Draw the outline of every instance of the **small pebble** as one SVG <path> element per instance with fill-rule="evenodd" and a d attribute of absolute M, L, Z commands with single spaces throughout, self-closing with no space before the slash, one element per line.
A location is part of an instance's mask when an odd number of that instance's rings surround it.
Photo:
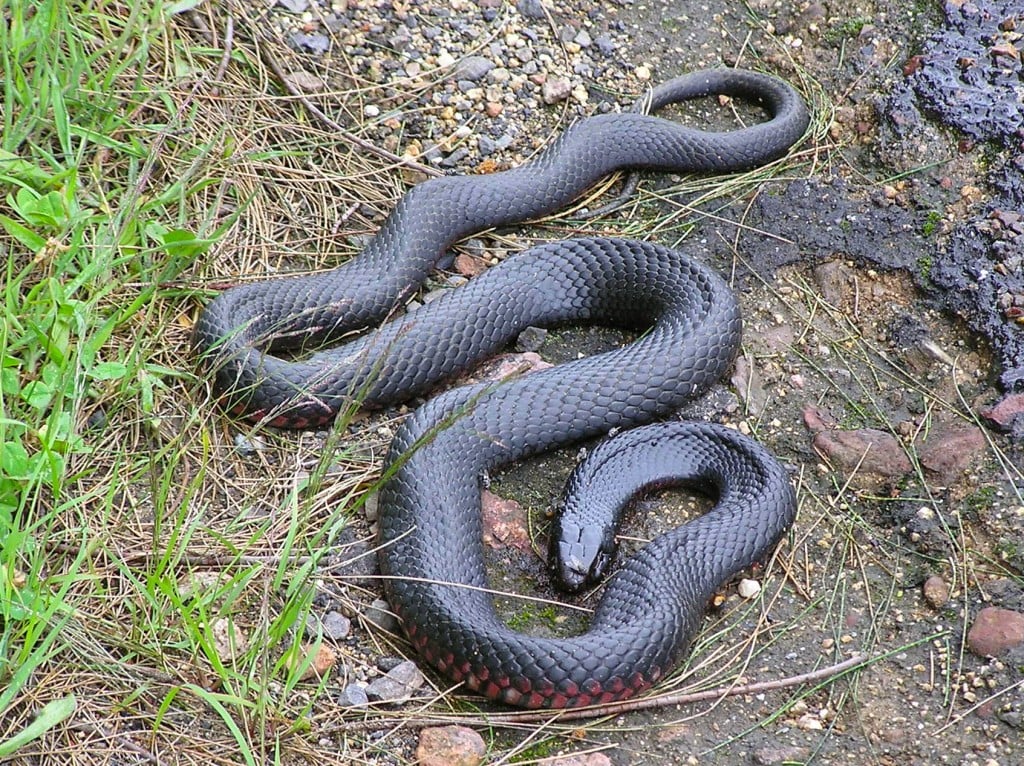
<path fill-rule="evenodd" d="M 368 622 L 387 632 L 398 634 L 399 628 L 399 624 L 397 619 L 394 614 L 390 611 L 390 606 L 386 600 L 382 599 L 375 599 L 365 611 L 363 615 Z"/>
<path fill-rule="evenodd" d="M 351 621 L 339 612 L 335 611 L 330 611 L 323 617 L 322 626 L 324 636 L 333 640 L 339 640 L 345 638 L 349 635 L 351 628 Z"/>
<path fill-rule="evenodd" d="M 234 437 L 234 445 L 237 452 L 243 457 L 250 457 L 261 451 L 266 449 L 266 443 L 261 437 L 238 433 Z"/>
<path fill-rule="evenodd" d="M 750 599 L 753 598 L 759 594 L 761 590 L 761 586 L 759 582 L 751 579 L 742 579 L 738 585 L 737 589 L 740 596 L 746 599 Z"/>
<path fill-rule="evenodd" d="M 929 605 L 937 609 L 945 605 L 949 600 L 949 587 L 942 578 L 936 575 L 931 575 L 925 581 L 922 588 L 924 598 Z"/>
<path fill-rule="evenodd" d="M 369 699 L 364 688 L 356 684 L 349 684 L 338 694 L 337 699 L 339 705 L 346 707 L 362 707 L 369 704 Z"/>
<path fill-rule="evenodd" d="M 563 101 L 570 95 L 572 88 L 571 84 L 568 79 L 557 77 L 546 79 L 542 87 L 542 98 L 545 104 L 551 105 Z"/>

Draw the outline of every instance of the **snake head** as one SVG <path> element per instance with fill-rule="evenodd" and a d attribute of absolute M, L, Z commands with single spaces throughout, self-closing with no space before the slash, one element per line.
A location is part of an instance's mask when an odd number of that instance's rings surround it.
<path fill-rule="evenodd" d="M 581 525 L 565 521 L 558 523 L 551 539 L 550 562 L 557 585 L 566 591 L 575 592 L 583 588 L 596 585 L 606 575 L 616 549 L 615 537 L 612 528 L 598 525 Z"/>

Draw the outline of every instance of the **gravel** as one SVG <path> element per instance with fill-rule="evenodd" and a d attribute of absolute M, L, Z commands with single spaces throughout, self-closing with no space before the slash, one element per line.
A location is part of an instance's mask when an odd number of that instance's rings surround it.
<path fill-rule="evenodd" d="M 906 648 L 859 675 L 857 693 L 847 700 L 844 687 L 801 699 L 778 721 L 773 716 L 785 703 L 778 697 L 729 699 L 692 725 L 654 714 L 629 717 L 630 731 L 587 732 L 597 740 L 621 744 L 612 762 L 635 762 L 630 753 L 679 760 L 699 752 L 701 764 L 781 761 L 1000 764 L 1019 763 L 1020 694 L 1005 694 L 988 709 L 968 710 L 989 690 L 1007 689 L 1021 677 L 1012 667 L 962 655 L 961 637 L 983 602 L 1022 613 L 1020 580 L 960 564 L 967 550 L 951 546 L 949 529 L 963 529 L 967 547 L 997 541 L 988 561 L 1019 562 L 1022 508 L 1003 472 L 970 467 L 939 487 L 900 477 L 861 499 L 816 452 L 799 416 L 808 404 L 828 406 L 843 418 L 843 432 L 870 436 L 883 427 L 900 455 L 934 424 L 933 402 L 993 402 L 1001 391 L 985 385 L 987 358 L 961 327 L 919 300 L 938 248 L 963 240 L 964 262 L 984 257 L 1015 268 L 1020 219 L 1003 214 L 1019 202 L 1020 162 L 1000 139 L 980 164 L 994 168 L 996 195 L 986 203 L 972 151 L 931 122 L 929 105 L 919 101 L 930 78 L 926 61 L 917 81 L 905 82 L 901 51 L 921 50 L 939 60 L 942 46 L 928 42 L 941 19 L 932 11 L 892 0 L 817 2 L 690 3 L 673 0 L 543 3 L 539 0 L 376 3 L 353 0 L 294 0 L 276 5 L 268 19 L 314 71 L 320 56 L 344 57 L 346 78 L 330 88 L 359 91 L 361 100 L 348 127 L 374 143 L 447 172 L 491 172 L 525 161 L 570 121 L 589 114 L 626 109 L 646 87 L 689 68 L 756 61 L 817 93 L 833 121 L 813 143 L 843 142 L 809 177 L 770 186 L 766 192 L 713 211 L 718 218 L 743 222 L 743 227 L 702 228 L 690 239 L 735 276 L 744 296 L 755 377 L 764 389 L 757 405 L 756 433 L 800 475 L 806 501 L 795 534 L 803 557 L 792 588 L 757 571 L 762 600 L 778 592 L 768 624 L 783 626 L 748 669 L 756 680 L 780 677 L 826 661 L 843 651 Z M 895 387 L 866 394 L 858 385 L 877 370 L 832 344 L 819 318 L 802 324 L 791 311 L 806 283 L 815 299 L 825 292 L 844 317 L 924 382 L 928 395 Z M 955 389 L 937 358 L 913 359 L 893 341 L 906 334 L 908 313 L 924 339 L 957 356 Z M 543 475 L 517 485 L 541 509 L 549 505 L 557 462 L 547 458 L 528 468 Z M 1024 307 L 1018 282 L 1006 282 L 989 297 L 998 312 Z M 498 583 L 538 574 L 536 563 L 502 560 Z M 741 418 L 735 397 L 700 404 L 714 417 Z M 393 633 L 400 629 L 379 599 L 362 616 Z M 380 653 L 363 622 L 343 640 Z M 351 706 L 365 704 L 365 685 L 339 691 Z M 400 678 L 382 700 L 414 693 Z M 558 334 L 532 342 L 545 354 Z M 1019 331 L 1004 346 L 1016 360 Z M 1000 446 L 1019 462 L 1021 451 L 1001 440 Z M 672 233 L 643 231 L 640 235 L 671 239 Z M 974 316 L 969 296 L 960 314 Z"/>

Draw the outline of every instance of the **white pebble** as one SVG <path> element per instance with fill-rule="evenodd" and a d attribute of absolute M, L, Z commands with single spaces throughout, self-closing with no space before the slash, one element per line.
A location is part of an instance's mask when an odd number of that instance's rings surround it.
<path fill-rule="evenodd" d="M 746 599 L 750 599 L 758 595 L 761 590 L 761 586 L 759 582 L 749 579 L 742 579 L 739 584 L 737 589 L 740 596 Z"/>

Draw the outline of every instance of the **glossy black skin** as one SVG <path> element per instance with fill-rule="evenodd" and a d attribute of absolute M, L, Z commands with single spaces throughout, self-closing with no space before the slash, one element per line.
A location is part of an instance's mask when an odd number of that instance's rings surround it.
<path fill-rule="evenodd" d="M 672 172 L 727 172 L 751 168 L 782 157 L 809 123 L 804 103 L 792 88 L 771 76 L 733 70 L 716 70 L 679 77 L 652 92 L 652 106 L 719 93 L 754 99 L 773 116 L 766 122 L 722 134 L 694 130 L 660 118 L 632 113 L 599 115 L 577 123 L 532 163 L 500 174 L 433 179 L 408 191 L 361 256 L 326 274 L 248 284 L 223 293 L 205 309 L 195 327 L 194 342 L 219 397 L 234 411 L 279 427 L 307 427 L 327 422 L 346 406 L 380 406 L 424 393 L 499 350 L 527 326 L 594 321 L 648 332 L 624 348 L 499 384 L 457 388 L 431 400 L 406 420 L 393 439 L 380 496 L 380 563 L 388 598 L 413 643 L 433 666 L 486 696 L 527 708 L 575 706 L 632 696 L 656 681 L 676 662 L 698 625 L 708 585 L 769 550 L 792 518 L 792 495 L 769 481 L 768 500 L 758 502 L 736 550 L 712 536 L 724 530 L 697 525 L 697 545 L 723 558 L 697 573 L 694 564 L 681 567 L 675 543 L 654 541 L 612 578 L 586 634 L 570 639 L 541 639 L 512 632 L 494 613 L 481 555 L 480 480 L 485 471 L 531 454 L 665 417 L 724 375 L 738 348 L 741 322 L 733 293 L 720 277 L 685 254 L 646 243 L 605 238 L 571 240 L 534 248 L 494 267 L 455 292 L 352 342 L 296 360 L 273 355 L 282 350 L 314 348 L 381 320 L 424 279 L 452 242 L 480 230 L 535 218 L 564 206 L 602 177 L 621 168 Z"/>

